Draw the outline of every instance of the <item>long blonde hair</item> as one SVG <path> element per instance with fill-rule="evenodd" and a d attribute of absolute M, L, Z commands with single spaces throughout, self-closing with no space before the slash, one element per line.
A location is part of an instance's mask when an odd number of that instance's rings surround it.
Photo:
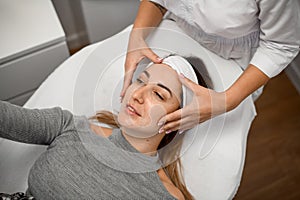
<path fill-rule="evenodd" d="M 180 158 L 177 158 L 175 161 L 168 165 L 164 167 L 163 168 L 163 169 L 169 177 L 173 183 L 183 194 L 186 200 L 193 200 L 192 196 L 187 189 L 185 184 L 183 180 L 182 171 L 182 167 Z M 89 119 L 98 121 L 98 122 L 106 124 L 113 128 L 119 128 L 119 125 L 115 119 L 116 119 L 116 115 L 108 111 L 98 111 L 95 115 L 89 118 Z M 160 143 L 158 149 L 159 149 L 165 146 L 175 137 L 176 133 L 177 132 L 172 132 L 174 133 L 166 134 Z M 176 150 L 176 151 L 180 151 L 180 146 L 179 144 Z M 173 154 L 174 157 L 177 154 Z"/>

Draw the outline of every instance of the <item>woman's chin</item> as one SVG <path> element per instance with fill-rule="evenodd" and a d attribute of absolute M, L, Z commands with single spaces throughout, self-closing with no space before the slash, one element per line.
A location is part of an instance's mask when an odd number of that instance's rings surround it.
<path fill-rule="evenodd" d="M 124 115 L 119 115 L 118 118 L 118 123 L 120 124 L 121 130 L 125 132 L 125 134 L 138 138 L 148 138 L 153 136 L 157 134 L 158 132 L 158 127 L 155 123 L 151 122 L 143 121 L 138 121 Z"/>
<path fill-rule="evenodd" d="M 121 124 L 121 130 L 127 135 L 137 138 L 149 138 L 157 134 L 158 133 L 158 129 L 150 126 L 146 127 L 148 126 L 137 127 L 139 126 L 122 126 Z"/>

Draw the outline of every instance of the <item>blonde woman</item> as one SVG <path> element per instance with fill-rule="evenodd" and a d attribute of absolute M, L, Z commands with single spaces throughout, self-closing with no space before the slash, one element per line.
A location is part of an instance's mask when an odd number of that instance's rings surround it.
<path fill-rule="evenodd" d="M 36 161 L 29 172 L 27 197 L 38 199 L 146 199 L 193 199 L 184 183 L 180 168 L 180 157 L 178 153 L 181 147 L 181 140 L 185 134 L 159 132 L 158 120 L 164 115 L 179 109 L 187 103 L 188 85 L 191 80 L 184 77 L 186 76 L 196 82 L 197 79 L 192 67 L 185 59 L 179 56 L 169 56 L 160 64 L 152 64 L 144 70 L 128 89 L 123 99 L 119 113 L 115 115 L 106 111 L 101 111 L 89 119 L 84 116 L 74 116 L 68 111 L 58 107 L 46 109 L 28 109 L 12 105 L 6 102 L 0 102 L 0 136 L 15 141 L 44 145 L 48 145 L 48 149 Z M 110 126 L 100 126 L 93 123 L 95 120 Z M 164 154 L 169 145 L 172 153 Z M 200 84 L 205 85 L 200 76 L 199 75 Z M 177 144 L 172 141 L 179 137 Z"/>

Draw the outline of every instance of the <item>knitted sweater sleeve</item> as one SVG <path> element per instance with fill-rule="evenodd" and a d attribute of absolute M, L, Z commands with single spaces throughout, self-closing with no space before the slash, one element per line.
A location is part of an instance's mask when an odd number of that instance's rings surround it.
<path fill-rule="evenodd" d="M 53 140 L 64 132 L 74 128 L 73 115 L 69 111 L 63 110 L 58 107 L 46 109 L 29 109 L 14 105 L 4 101 L 0 101 L 0 137 L 19 142 L 33 144 L 49 145 Z"/>

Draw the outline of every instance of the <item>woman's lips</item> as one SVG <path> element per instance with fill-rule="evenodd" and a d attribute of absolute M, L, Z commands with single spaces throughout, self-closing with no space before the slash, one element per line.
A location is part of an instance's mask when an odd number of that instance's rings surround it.
<path fill-rule="evenodd" d="M 137 112 L 135 108 L 132 106 L 128 104 L 127 103 L 126 108 L 127 112 L 131 115 L 136 115 L 141 116 L 139 112 Z"/>

